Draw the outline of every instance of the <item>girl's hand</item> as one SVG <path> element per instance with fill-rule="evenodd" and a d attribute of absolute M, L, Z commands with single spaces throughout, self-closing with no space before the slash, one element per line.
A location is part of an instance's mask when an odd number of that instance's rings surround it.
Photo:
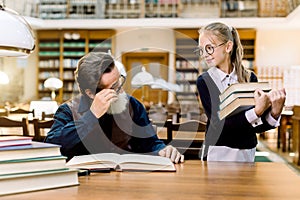
<path fill-rule="evenodd" d="M 269 98 L 269 95 L 260 89 L 256 89 L 254 93 L 254 96 L 255 106 L 254 110 L 257 116 L 259 117 L 271 106 L 271 102 Z"/>
<path fill-rule="evenodd" d="M 271 103 L 271 114 L 273 118 L 278 119 L 283 109 L 286 97 L 286 94 L 285 89 L 280 89 L 282 90 L 274 90 L 270 91 L 268 95 Z"/>

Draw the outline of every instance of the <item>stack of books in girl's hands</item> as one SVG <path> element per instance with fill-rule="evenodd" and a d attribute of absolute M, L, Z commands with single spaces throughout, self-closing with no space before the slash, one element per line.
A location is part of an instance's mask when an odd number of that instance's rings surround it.
<path fill-rule="evenodd" d="M 1 184 L 0 191 L 0 196 L 5 195 L 46 189 L 62 187 L 74 185 L 78 185 L 78 171 L 66 167 L 66 157 L 62 156 L 60 152 L 60 146 L 58 145 L 39 142 L 32 141 L 32 137 L 16 136 L 0 136 L 0 180 Z"/>
<path fill-rule="evenodd" d="M 268 82 L 251 82 L 249 83 L 238 83 L 230 85 L 229 87 L 225 89 L 223 93 L 220 94 L 219 117 L 221 120 L 228 116 L 230 116 L 240 112 L 241 111 L 248 109 L 254 106 L 255 102 L 254 101 L 254 91 L 259 88 L 265 92 L 269 92 L 272 88 Z"/>

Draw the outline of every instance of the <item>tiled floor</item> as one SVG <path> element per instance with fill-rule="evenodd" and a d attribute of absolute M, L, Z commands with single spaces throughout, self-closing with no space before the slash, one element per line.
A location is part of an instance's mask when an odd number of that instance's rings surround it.
<path fill-rule="evenodd" d="M 258 151 L 259 149 L 259 153 L 261 152 L 266 154 L 270 160 L 271 160 L 274 162 L 283 162 L 290 166 L 293 169 L 300 175 L 300 166 L 293 163 L 293 152 L 289 152 L 289 151 L 284 152 L 280 149 L 277 148 L 277 133 L 273 132 L 275 133 L 270 132 L 272 133 L 268 133 L 266 138 L 264 139 L 258 137 L 259 142 L 257 146 Z"/>

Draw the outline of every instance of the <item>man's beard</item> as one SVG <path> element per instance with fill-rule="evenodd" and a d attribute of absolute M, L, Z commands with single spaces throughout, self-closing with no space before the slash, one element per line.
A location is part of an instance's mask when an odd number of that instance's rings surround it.
<path fill-rule="evenodd" d="M 109 114 L 119 114 L 126 110 L 128 102 L 128 97 L 126 93 L 124 92 L 120 93 L 119 93 L 116 101 L 112 102 L 107 112 Z"/>

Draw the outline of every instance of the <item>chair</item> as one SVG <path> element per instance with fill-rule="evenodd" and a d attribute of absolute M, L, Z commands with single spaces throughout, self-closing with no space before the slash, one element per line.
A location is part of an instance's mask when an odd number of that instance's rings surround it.
<path fill-rule="evenodd" d="M 171 120 L 167 120 L 166 124 L 167 130 L 167 137 L 166 144 L 169 144 L 175 147 L 183 154 L 184 154 L 186 159 L 195 159 L 199 158 L 199 151 L 201 150 L 202 144 L 204 140 L 206 127 L 206 123 L 196 120 L 189 120 L 182 122 L 178 123 L 174 122 Z M 177 134 L 173 137 L 174 132 Z"/>
<path fill-rule="evenodd" d="M 42 134 L 42 131 L 46 131 L 43 129 L 50 129 L 52 126 L 54 122 L 54 119 L 46 120 L 39 120 L 38 118 L 34 118 L 32 121 L 34 128 L 34 136 L 33 140 L 36 141 L 44 142 L 42 141 L 44 141 L 46 136 L 44 135 L 46 134 Z"/>
<path fill-rule="evenodd" d="M 1 116 L 0 119 L 0 127 L 7 127 L 5 128 L 17 127 L 22 128 L 22 132 L 23 136 L 29 136 L 29 125 L 28 118 L 23 117 L 20 121 L 20 119 L 12 119 L 5 116 Z M 14 133 L 11 134 L 9 133 L 4 135 L 18 135 Z"/>
<path fill-rule="evenodd" d="M 206 123 L 207 121 L 207 117 L 205 113 L 204 112 L 200 113 L 200 112 L 189 111 L 187 114 L 187 119 L 190 120 L 196 120 Z"/>
<path fill-rule="evenodd" d="M 42 115 L 41 119 L 43 120 L 46 120 L 46 118 L 53 119 L 54 115 L 54 113 L 50 113 L 46 114 L 43 110 Z"/>
<path fill-rule="evenodd" d="M 17 107 L 16 108 L 12 108 L 8 110 L 8 115 L 13 114 L 32 114 L 32 117 L 36 116 L 34 114 L 34 110 L 28 110 Z"/>

